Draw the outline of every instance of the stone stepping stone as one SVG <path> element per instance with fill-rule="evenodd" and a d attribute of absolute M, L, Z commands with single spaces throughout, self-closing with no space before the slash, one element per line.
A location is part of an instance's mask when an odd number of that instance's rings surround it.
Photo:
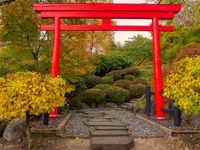
<path fill-rule="evenodd" d="M 109 119 L 97 118 L 96 119 L 94 118 L 92 119 L 88 119 L 88 121 L 95 122 L 107 122 L 112 120 Z"/>
<path fill-rule="evenodd" d="M 132 148 L 133 144 L 134 143 L 132 138 L 128 136 L 118 136 L 114 137 L 92 137 L 91 140 L 91 149 L 94 150 L 130 150 L 128 149 Z"/>
<path fill-rule="evenodd" d="M 96 130 L 92 132 L 91 131 L 91 135 L 97 137 L 98 136 L 102 136 L 100 137 L 104 136 L 106 137 L 115 136 L 128 136 L 129 135 L 128 131 L 124 130 Z"/>
<path fill-rule="evenodd" d="M 100 114 L 105 115 L 105 113 L 104 112 L 92 111 L 86 111 L 82 113 L 89 115 L 88 114 L 90 115 L 91 113 L 91 115 L 96 114 Z"/>
<path fill-rule="evenodd" d="M 89 122 L 83 121 L 84 124 L 90 126 L 126 126 L 126 124 L 119 122 Z"/>
<path fill-rule="evenodd" d="M 86 114 L 88 115 L 85 114 L 83 115 L 82 116 L 82 117 L 87 118 L 94 118 L 103 117 L 103 115 L 101 114 Z"/>
<path fill-rule="evenodd" d="M 128 128 L 123 126 L 98 126 L 94 129 L 99 130 L 128 130 Z"/>
<path fill-rule="evenodd" d="M 100 119 L 109 119 L 112 120 L 117 118 L 106 116 L 102 116 L 104 117 L 97 117 Z"/>

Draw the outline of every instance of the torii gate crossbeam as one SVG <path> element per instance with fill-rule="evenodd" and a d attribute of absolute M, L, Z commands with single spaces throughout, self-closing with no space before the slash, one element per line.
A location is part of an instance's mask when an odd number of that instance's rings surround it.
<path fill-rule="evenodd" d="M 170 32 L 174 30 L 173 26 L 165 26 L 159 25 L 159 20 L 169 20 L 173 19 L 175 14 L 181 10 L 181 4 L 87 4 L 38 4 L 34 3 L 34 10 L 40 13 L 41 18 L 48 19 L 54 19 L 54 24 L 48 25 L 41 25 L 41 30 L 49 30 L 54 31 L 54 41 L 52 59 L 52 78 L 53 78 L 59 75 L 59 68 L 60 46 L 60 31 L 94 31 L 152 31 L 153 41 L 153 53 L 154 75 L 155 103 L 156 105 L 156 119 L 164 119 L 166 115 L 162 112 L 162 108 L 164 108 L 164 99 L 161 94 L 163 89 L 162 72 L 161 68 L 160 47 L 160 32 Z M 142 26 L 112 25 L 111 19 L 152 19 L 152 25 L 148 26 Z M 62 18 L 70 19 L 71 18 L 102 19 L 102 25 L 66 25 L 61 23 Z M 57 110 L 53 113 L 51 115 L 57 116 Z"/>

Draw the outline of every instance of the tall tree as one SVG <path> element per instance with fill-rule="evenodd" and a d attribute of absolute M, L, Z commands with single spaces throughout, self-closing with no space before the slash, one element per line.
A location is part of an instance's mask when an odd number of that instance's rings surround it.
<path fill-rule="evenodd" d="M 17 0 L 10 4 L 3 7 L 1 16 L 2 20 L 1 23 L 1 38 L 6 44 L 8 54 L 10 51 L 14 51 L 15 54 L 21 56 L 27 56 L 25 60 L 19 59 L 16 60 L 16 64 L 20 61 L 20 64 L 27 65 L 32 65 L 35 67 L 31 69 L 44 73 L 50 73 L 50 68 L 51 56 L 53 37 L 53 32 L 43 32 L 43 35 L 39 30 L 39 26 L 41 23 L 52 23 L 52 21 L 40 20 L 39 16 L 33 10 L 31 1 L 21 0 Z M 95 32 L 91 39 L 91 32 L 81 32 L 83 31 L 76 32 L 69 32 L 62 32 L 61 37 L 61 73 L 69 73 L 69 67 L 72 70 L 78 70 L 75 68 L 85 68 L 84 66 L 91 68 L 93 68 L 89 64 L 88 59 L 91 54 L 89 51 L 90 45 L 92 45 L 92 52 L 101 50 L 102 51 L 109 49 L 109 44 L 111 46 L 112 40 L 110 32 Z M 69 24 L 89 24 L 92 20 L 82 19 L 62 19 L 62 23 Z M 54 3 L 56 2 L 61 3 L 65 2 L 72 3 L 81 3 L 92 2 L 88 0 L 53 0 L 48 3 Z M 1 52 L 0 57 L 5 54 Z M 3 56 L 4 60 L 8 58 Z M 98 22 L 102 22 L 99 19 Z M 25 68 L 29 70 L 30 68 Z M 31 61 L 27 61 L 27 59 Z"/>

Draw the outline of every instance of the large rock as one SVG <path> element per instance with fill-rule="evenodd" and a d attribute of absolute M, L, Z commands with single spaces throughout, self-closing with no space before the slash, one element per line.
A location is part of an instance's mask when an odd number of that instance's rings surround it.
<path fill-rule="evenodd" d="M 89 109 L 90 108 L 89 105 L 88 105 L 85 103 L 81 103 L 82 109 Z"/>
<path fill-rule="evenodd" d="M 99 103 L 101 104 L 97 104 L 97 108 L 105 108 L 106 106 L 106 104 L 104 103 Z"/>
<path fill-rule="evenodd" d="M 20 118 L 15 118 L 6 126 L 3 136 L 5 140 L 10 141 L 15 140 L 21 137 L 25 132 L 25 126 L 26 124 L 24 119 Z"/>
<path fill-rule="evenodd" d="M 108 102 L 107 104 L 106 102 L 106 108 L 118 108 L 118 105 L 117 104 L 112 102 Z"/>
<path fill-rule="evenodd" d="M 191 120 L 191 124 L 195 126 L 200 126 L 200 114 L 194 114 L 196 115 L 192 115 Z"/>
<path fill-rule="evenodd" d="M 91 106 L 91 108 L 96 108 L 97 107 L 95 103 L 92 103 Z"/>

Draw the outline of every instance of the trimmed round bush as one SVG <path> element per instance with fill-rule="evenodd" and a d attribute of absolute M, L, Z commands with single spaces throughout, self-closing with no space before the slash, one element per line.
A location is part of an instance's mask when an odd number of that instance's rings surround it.
<path fill-rule="evenodd" d="M 85 83 L 85 79 L 80 77 L 79 79 L 78 77 L 78 81 L 75 85 L 77 93 L 78 92 L 80 92 L 87 89 L 87 87 Z"/>
<path fill-rule="evenodd" d="M 114 81 L 118 80 L 123 78 L 123 74 L 122 74 L 121 70 L 116 70 L 112 71 L 106 74 L 106 76 L 108 76 L 112 77 Z"/>
<path fill-rule="evenodd" d="M 133 84 L 129 86 L 130 97 L 131 96 L 133 98 L 138 98 L 145 94 L 146 89 L 146 85 L 140 84 Z"/>
<path fill-rule="evenodd" d="M 115 86 L 111 86 L 111 87 L 105 89 L 104 91 L 105 91 L 107 95 L 108 101 L 113 102 L 119 104 L 120 104 L 128 100 L 130 93 L 128 90 Z"/>
<path fill-rule="evenodd" d="M 132 84 L 141 84 L 146 85 L 147 83 L 146 79 L 144 77 L 140 77 L 135 79 L 132 81 Z"/>
<path fill-rule="evenodd" d="M 85 90 L 82 94 L 81 92 L 80 98 L 81 96 L 81 101 L 90 105 L 93 103 L 99 103 L 97 104 L 101 103 L 105 103 L 106 101 L 106 94 L 103 90 L 94 88 L 92 89 Z"/>
<path fill-rule="evenodd" d="M 104 84 L 113 84 L 114 82 L 113 78 L 110 76 L 104 76 L 106 77 L 101 77 L 101 83 Z"/>
<path fill-rule="evenodd" d="M 139 69 L 138 69 L 134 67 L 128 67 L 130 68 L 126 68 L 122 70 L 122 74 L 125 75 L 135 75 L 133 76 L 137 77 L 141 74 L 140 73 Z"/>
<path fill-rule="evenodd" d="M 122 87 L 120 88 L 128 89 L 129 87 L 132 83 L 132 81 L 123 79 L 121 80 L 119 80 L 115 81 L 114 85 L 117 86 Z"/>
<path fill-rule="evenodd" d="M 97 85 L 93 88 L 98 89 L 104 90 L 110 87 L 112 87 L 112 85 L 106 84 L 99 84 Z"/>
<path fill-rule="evenodd" d="M 97 76 L 93 75 L 88 75 L 87 77 L 86 75 L 85 82 L 87 87 L 90 88 L 91 88 L 100 83 L 101 83 L 101 78 Z"/>
<path fill-rule="evenodd" d="M 129 80 L 131 81 L 135 79 L 135 76 L 133 75 L 126 75 L 125 74 L 124 79 Z"/>

